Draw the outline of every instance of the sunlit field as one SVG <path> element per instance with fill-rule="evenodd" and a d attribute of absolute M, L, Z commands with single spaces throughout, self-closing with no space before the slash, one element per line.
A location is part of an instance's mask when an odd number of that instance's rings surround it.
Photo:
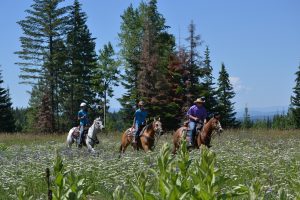
<path fill-rule="evenodd" d="M 11 135 L 0 134 L 0 161 L 1 165 L 0 176 L 0 199 L 24 199 L 28 199 L 31 195 L 33 199 L 47 199 L 47 184 L 45 174 L 46 167 L 50 169 L 50 178 L 53 182 L 54 177 L 53 166 L 57 151 L 62 157 L 65 170 L 74 171 L 77 179 L 83 179 L 82 188 L 88 199 L 113 199 L 112 195 L 117 186 L 130 187 L 128 183 L 134 176 L 134 174 L 157 165 L 156 159 L 163 144 L 168 142 L 171 146 L 171 134 L 162 136 L 153 153 L 135 152 L 130 146 L 121 160 L 118 153 L 120 133 L 113 134 L 98 134 L 100 143 L 96 148 L 97 154 L 88 154 L 86 148 L 78 150 L 74 145 L 70 151 L 65 144 L 66 135 L 43 135 L 39 136 L 15 134 Z M 220 136 L 213 137 L 211 151 L 215 152 L 216 158 L 216 168 L 220 169 L 220 175 L 226 179 L 220 184 L 221 191 L 230 190 L 233 186 L 244 185 L 252 188 L 254 192 L 264 199 L 278 199 L 284 190 L 286 200 L 299 198 L 300 184 L 300 131 L 235 130 L 236 131 L 226 131 Z M 195 158 L 200 156 L 200 151 L 196 150 L 190 153 L 191 157 Z M 246 195 L 236 199 L 249 199 Z"/>

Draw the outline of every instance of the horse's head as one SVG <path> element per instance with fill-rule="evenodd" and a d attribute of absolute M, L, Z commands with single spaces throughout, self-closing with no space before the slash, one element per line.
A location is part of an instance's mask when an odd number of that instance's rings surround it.
<path fill-rule="evenodd" d="M 212 126 L 213 130 L 215 130 L 219 135 L 222 131 L 223 133 L 223 131 L 220 121 L 220 114 L 215 114 L 213 118 L 212 119 Z"/>
<path fill-rule="evenodd" d="M 94 122 L 94 126 L 96 130 L 102 130 L 104 127 L 100 117 L 99 117 L 95 119 Z"/>
<path fill-rule="evenodd" d="M 155 117 L 153 123 L 153 128 L 156 134 L 161 135 L 162 135 L 163 131 L 162 126 L 162 124 L 159 117 L 157 120 Z"/>

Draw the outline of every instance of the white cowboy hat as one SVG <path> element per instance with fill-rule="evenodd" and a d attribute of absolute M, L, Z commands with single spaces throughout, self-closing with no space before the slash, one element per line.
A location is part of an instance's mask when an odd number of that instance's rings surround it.
<path fill-rule="evenodd" d="M 203 98 L 198 98 L 193 102 L 196 103 L 205 103 L 205 99 Z"/>
<path fill-rule="evenodd" d="M 85 104 L 84 102 L 80 104 L 80 107 L 85 107 L 86 106 L 86 102 Z"/>

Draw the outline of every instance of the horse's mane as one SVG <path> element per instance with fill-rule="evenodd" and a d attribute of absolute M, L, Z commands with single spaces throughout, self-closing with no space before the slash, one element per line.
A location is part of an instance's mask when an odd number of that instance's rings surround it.
<path fill-rule="evenodd" d="M 150 132 L 150 128 L 151 129 L 153 124 L 155 121 L 152 122 L 146 125 L 143 129 L 143 130 L 148 132 L 149 130 Z"/>
<path fill-rule="evenodd" d="M 145 126 L 144 131 L 149 131 L 151 129 L 153 122 Z"/>

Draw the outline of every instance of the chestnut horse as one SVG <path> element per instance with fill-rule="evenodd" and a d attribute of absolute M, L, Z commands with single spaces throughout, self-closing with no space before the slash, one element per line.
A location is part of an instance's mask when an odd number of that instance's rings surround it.
<path fill-rule="evenodd" d="M 145 126 L 140 133 L 140 136 L 136 144 L 131 143 L 134 137 L 134 129 L 132 128 L 127 129 L 122 135 L 121 139 L 121 143 L 119 151 L 120 151 L 120 155 L 125 152 L 125 151 L 129 144 L 133 144 L 132 145 L 136 150 L 142 149 L 146 152 L 153 149 L 155 145 L 155 138 L 160 136 L 162 132 L 162 124 L 159 119 L 153 119 L 155 120 L 151 123 Z"/>
<path fill-rule="evenodd" d="M 215 115 L 203 126 L 202 130 L 198 129 L 198 127 L 196 127 L 197 132 L 196 132 L 194 140 L 195 142 L 195 148 L 200 148 L 201 145 L 205 145 L 205 146 L 209 147 L 210 141 L 214 130 L 215 131 L 218 133 L 222 132 L 223 130 L 220 123 L 220 115 Z M 174 145 L 173 154 L 175 154 L 180 145 L 180 142 L 183 137 L 186 137 L 187 129 L 188 131 L 188 126 L 186 125 L 177 129 L 173 136 L 173 143 Z"/>

